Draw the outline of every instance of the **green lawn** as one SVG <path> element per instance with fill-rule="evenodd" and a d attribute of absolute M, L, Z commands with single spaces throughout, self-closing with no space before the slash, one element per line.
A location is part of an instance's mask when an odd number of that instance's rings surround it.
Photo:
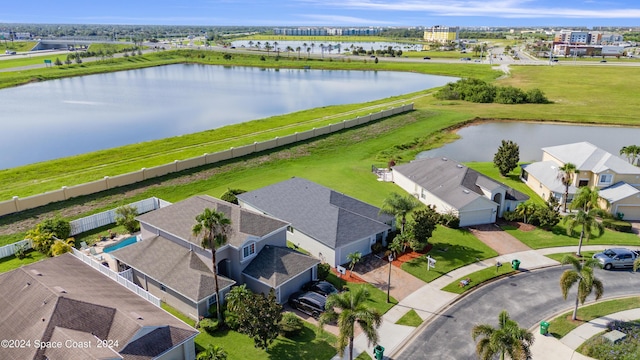
<path fill-rule="evenodd" d="M 564 257 L 568 255 L 575 256 L 575 252 L 570 252 L 572 253 L 559 253 L 546 255 L 547 257 L 557 261 L 561 262 Z M 583 258 L 590 258 L 597 252 L 595 251 L 581 251 L 582 257 Z"/>
<path fill-rule="evenodd" d="M 193 327 L 195 327 L 195 320 L 189 317 L 178 310 L 169 305 L 164 302 L 161 302 L 161 308 L 173 315 L 187 324 Z"/>
<path fill-rule="evenodd" d="M 402 265 L 402 269 L 426 282 L 429 282 L 457 268 L 473 263 L 477 261 L 497 256 L 496 252 L 480 241 L 467 230 L 460 229 L 454 230 L 442 226 L 438 226 L 429 242 L 434 246 L 429 254 L 432 258 L 436 260 L 435 268 L 427 269 L 427 261 L 425 256 L 407 262 Z"/>
<path fill-rule="evenodd" d="M 310 324 L 305 322 L 305 327 L 300 335 L 291 339 L 279 336 L 270 347 L 268 351 L 263 350 L 255 347 L 252 339 L 247 336 L 234 331 L 226 330 L 219 331 L 212 335 L 202 332 L 195 338 L 196 346 L 199 351 L 205 348 L 210 344 L 218 345 L 226 351 L 229 359 L 245 359 L 249 360 L 260 359 L 276 359 L 280 360 L 309 359 L 326 360 L 332 358 L 337 352 L 334 346 L 336 339 L 333 335 L 325 331 L 321 331 L 317 328 Z"/>
<path fill-rule="evenodd" d="M 480 285 L 484 282 L 498 277 L 502 277 L 508 274 L 516 273 L 517 271 L 512 269 L 511 264 L 508 263 L 496 269 L 494 266 L 483 269 L 456 280 L 441 289 L 443 290 L 457 294 L 461 294 L 472 289 L 473 288 Z M 469 285 L 462 287 L 460 285 L 460 281 L 464 279 L 470 279 Z"/>
<path fill-rule="evenodd" d="M 511 172 L 505 177 L 501 176 L 498 169 L 494 166 L 493 162 L 470 162 L 465 164 L 466 166 L 479 172 L 516 190 L 529 196 L 531 201 L 535 203 L 544 205 L 545 201 L 522 181 L 520 180 L 521 168 L 519 166 Z"/>
<path fill-rule="evenodd" d="M 404 325 L 408 326 L 417 327 L 422 323 L 422 319 L 420 317 L 414 309 L 412 309 L 408 312 L 397 321 L 396 324 L 400 325 Z"/>
<path fill-rule="evenodd" d="M 350 289 L 360 286 L 365 286 L 369 292 L 369 298 L 366 302 L 367 306 L 377 309 L 381 314 L 385 314 L 389 309 L 398 303 L 396 299 L 390 296 L 390 301 L 391 302 L 387 303 L 387 297 L 386 292 L 384 292 L 374 286 L 370 284 L 362 284 L 348 283 L 331 273 L 326 280 L 332 283 L 337 289 L 342 289 L 345 285 Z"/>
<path fill-rule="evenodd" d="M 550 321 L 549 333 L 557 338 L 562 338 L 572 330 L 588 321 L 614 313 L 631 309 L 640 308 L 640 297 L 633 297 L 629 298 L 619 299 L 614 300 L 597 302 L 587 306 L 578 307 L 577 318 L 579 319 L 575 321 L 571 320 L 572 311 L 565 313 Z"/>
<path fill-rule="evenodd" d="M 564 246 L 576 246 L 576 251 L 579 240 L 579 233 L 572 237 L 567 235 L 566 230 L 566 226 L 561 222 L 549 231 L 538 228 L 532 231 L 522 231 L 510 225 L 501 225 L 502 229 L 506 231 L 530 247 L 535 249 Z M 583 241 L 583 245 L 635 245 L 640 244 L 640 238 L 636 235 L 632 233 L 624 233 L 606 229 L 604 234 L 598 238 L 594 233 L 588 241 Z"/>
<path fill-rule="evenodd" d="M 26 253 L 26 257 L 23 259 L 17 259 L 14 255 L 0 259 L 0 273 L 8 272 L 9 271 L 41 260 L 47 258 L 47 256 L 35 250 L 31 250 Z"/>

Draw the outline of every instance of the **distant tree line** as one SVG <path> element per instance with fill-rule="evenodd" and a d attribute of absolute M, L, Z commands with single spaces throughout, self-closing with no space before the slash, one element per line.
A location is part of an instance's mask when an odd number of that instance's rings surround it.
<path fill-rule="evenodd" d="M 462 100 L 479 103 L 523 104 L 527 103 L 540 104 L 546 104 L 550 102 L 546 97 L 542 91 L 536 88 L 527 91 L 511 86 L 496 86 L 481 80 L 469 78 L 467 79 L 462 79 L 454 83 L 449 83 L 435 94 L 436 98 L 442 100 Z"/>

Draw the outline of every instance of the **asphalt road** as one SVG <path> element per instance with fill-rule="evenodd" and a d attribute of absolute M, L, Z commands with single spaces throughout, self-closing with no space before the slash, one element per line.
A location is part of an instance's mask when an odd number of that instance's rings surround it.
<path fill-rule="evenodd" d="M 471 337 L 471 329 L 478 323 L 497 325 L 497 318 L 500 311 L 507 310 L 512 318 L 518 322 L 521 327 L 528 328 L 535 326 L 542 320 L 550 318 L 562 312 L 573 309 L 577 289 L 575 284 L 566 301 L 562 297 L 559 284 L 560 273 L 569 268 L 569 266 L 548 268 L 516 275 L 483 286 L 462 299 L 447 309 L 428 325 L 412 340 L 396 358 L 401 359 L 433 359 L 446 360 L 478 359 L 475 353 L 475 344 Z M 640 274 L 622 270 L 618 271 L 596 270 L 596 276 L 603 281 L 605 289 L 604 298 L 636 294 L 640 293 Z M 587 303 L 595 298 L 591 295 L 587 299 Z"/>

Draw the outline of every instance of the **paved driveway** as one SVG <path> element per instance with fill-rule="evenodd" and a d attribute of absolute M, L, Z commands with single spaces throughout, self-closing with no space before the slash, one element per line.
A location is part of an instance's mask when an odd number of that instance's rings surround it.
<path fill-rule="evenodd" d="M 382 259 L 372 254 L 365 256 L 359 264 L 354 268 L 354 272 L 364 280 L 385 292 L 387 291 L 387 287 L 389 275 L 389 263 L 386 259 Z M 391 282 L 390 295 L 397 300 L 400 301 L 426 284 L 426 283 L 404 271 L 396 265 L 391 265 Z"/>
<path fill-rule="evenodd" d="M 508 233 L 504 231 L 498 226 L 494 224 L 487 224 L 485 225 L 478 225 L 470 227 L 469 229 L 473 235 L 488 246 L 495 250 L 500 255 L 508 254 L 530 250 L 532 249 Z"/>
<path fill-rule="evenodd" d="M 497 317 L 501 310 L 507 310 L 512 318 L 518 322 L 521 327 L 528 328 L 534 327 L 542 320 L 548 319 L 560 313 L 571 309 L 576 295 L 576 286 L 571 290 L 566 301 L 562 298 L 559 283 L 560 274 L 568 267 L 555 267 L 534 271 L 521 273 L 486 285 L 466 296 L 439 315 L 419 332 L 395 359 L 423 359 L 427 358 L 448 360 L 477 359 L 475 352 L 475 344 L 471 337 L 471 329 L 477 324 L 490 324 L 496 327 Z M 638 294 L 640 287 L 640 274 L 629 271 L 612 271 L 596 270 L 596 276 L 602 280 L 605 288 L 604 297 Z M 586 301 L 593 301 L 592 294 Z"/>

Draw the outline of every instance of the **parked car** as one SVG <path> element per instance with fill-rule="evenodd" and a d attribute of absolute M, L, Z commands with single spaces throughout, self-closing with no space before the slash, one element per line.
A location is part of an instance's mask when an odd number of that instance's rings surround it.
<path fill-rule="evenodd" d="M 317 318 L 325 311 L 326 297 L 320 294 L 314 292 L 308 291 L 301 291 L 292 294 L 289 298 L 288 302 L 291 307 L 311 316 Z"/>
<path fill-rule="evenodd" d="M 309 291 L 317 293 L 322 295 L 326 297 L 327 296 L 338 292 L 336 288 L 328 281 L 312 281 L 305 284 L 302 289 L 305 291 Z"/>
<path fill-rule="evenodd" d="M 426 60 L 430 60 L 431 58 L 427 56 L 426 56 L 422 59 Z"/>
<path fill-rule="evenodd" d="M 604 60 L 600 60 L 600 63 L 605 63 L 608 61 Z"/>
<path fill-rule="evenodd" d="M 465 58 L 462 58 L 459 60 L 464 61 L 471 61 L 471 58 L 467 57 L 463 57 Z"/>
<path fill-rule="evenodd" d="M 629 268 L 633 267 L 633 263 L 638 257 L 638 252 L 637 252 L 623 248 L 615 248 L 611 249 L 606 249 L 602 252 L 594 254 L 593 258 L 598 260 L 605 270 L 609 270 L 613 268 Z"/>

